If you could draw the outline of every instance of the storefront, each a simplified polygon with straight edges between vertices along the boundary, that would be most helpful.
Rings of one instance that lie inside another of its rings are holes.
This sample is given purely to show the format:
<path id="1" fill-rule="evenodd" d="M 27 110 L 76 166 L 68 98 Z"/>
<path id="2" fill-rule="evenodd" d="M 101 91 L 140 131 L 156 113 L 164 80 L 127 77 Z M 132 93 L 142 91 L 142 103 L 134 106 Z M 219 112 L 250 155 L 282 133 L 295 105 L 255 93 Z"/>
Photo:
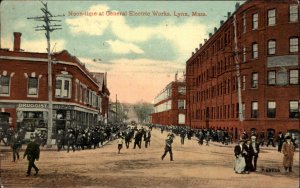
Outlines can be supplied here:
<path id="1" fill-rule="evenodd" d="M 84 129 L 98 125 L 99 115 L 98 110 L 86 107 L 83 107 L 79 105 L 57 104 L 53 104 L 53 132 L 55 136 L 57 132 L 60 128 L 61 129 L 65 130 L 70 127 L 80 129 Z M 47 129 L 48 117 L 48 103 L 13 103 L 9 106 L 14 108 L 9 109 L 15 111 L 16 117 L 11 117 L 12 119 L 16 118 L 16 129 L 18 130 L 21 128 L 28 132 L 33 132 L 37 129 Z"/>

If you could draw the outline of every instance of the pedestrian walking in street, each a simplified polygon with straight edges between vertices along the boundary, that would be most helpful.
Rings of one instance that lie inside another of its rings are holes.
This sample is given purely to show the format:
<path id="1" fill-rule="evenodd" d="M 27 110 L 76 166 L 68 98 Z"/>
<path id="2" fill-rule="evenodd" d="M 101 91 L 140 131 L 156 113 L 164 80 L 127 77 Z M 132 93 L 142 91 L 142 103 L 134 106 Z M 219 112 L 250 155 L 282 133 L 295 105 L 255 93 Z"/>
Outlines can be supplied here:
<path id="1" fill-rule="evenodd" d="M 278 152 L 281 152 L 283 143 L 284 141 L 284 137 L 282 133 L 283 132 L 279 132 L 279 134 L 277 138 L 278 148 Z"/>
<path id="2" fill-rule="evenodd" d="M 253 148 L 251 146 L 251 140 L 247 139 L 244 147 L 244 154 L 246 166 L 245 167 L 245 173 L 250 173 L 248 172 L 253 171 L 252 159 L 253 155 Z"/>
<path id="3" fill-rule="evenodd" d="M 286 137 L 286 142 L 283 143 L 282 148 L 282 152 L 284 156 L 283 157 L 283 165 L 286 172 L 292 172 L 293 160 L 293 159 L 295 148 L 294 144 L 291 141 L 291 137 L 289 136 Z"/>
<path id="4" fill-rule="evenodd" d="M 252 164 L 253 168 L 252 171 L 256 171 L 257 169 L 257 164 L 258 156 L 260 151 L 259 147 L 259 143 L 257 143 L 256 138 L 257 137 L 253 135 L 252 137 L 251 135 L 251 148 L 252 146 L 251 150 L 253 151 L 252 160 Z"/>
<path id="5" fill-rule="evenodd" d="M 35 160 L 39 160 L 40 153 L 40 149 L 38 144 L 36 143 L 33 135 L 31 135 L 29 144 L 28 144 L 24 154 L 23 159 L 27 156 L 27 160 L 29 161 L 28 165 L 27 176 L 30 176 L 32 167 L 35 169 L 36 173 L 34 175 L 36 176 L 38 174 L 39 170 L 35 164 Z"/>
<path id="6" fill-rule="evenodd" d="M 123 146 L 123 139 L 120 135 L 117 141 L 118 147 L 118 154 L 120 154 L 120 152 Z"/>
<path id="7" fill-rule="evenodd" d="M 184 141 L 186 134 L 186 133 L 185 129 L 182 129 L 180 133 L 181 143 L 183 145 L 184 145 Z"/>
<path id="8" fill-rule="evenodd" d="M 234 169 L 236 173 L 240 174 L 244 173 L 246 165 L 244 156 L 245 152 L 245 148 L 244 143 L 245 141 L 241 139 L 239 142 L 239 144 L 235 146 L 234 153 L 235 156 Z"/>
<path id="9" fill-rule="evenodd" d="M 168 152 L 169 152 L 170 156 L 170 161 L 174 161 L 173 160 L 172 145 L 174 137 L 174 134 L 168 134 L 168 136 L 165 142 L 166 142 L 164 154 L 161 156 L 162 161 Z"/>
<path id="10" fill-rule="evenodd" d="M 265 136 L 264 129 L 262 129 L 262 131 L 260 133 L 260 145 L 263 146 L 264 146 Z"/>
<path id="11" fill-rule="evenodd" d="M 12 150 L 13 150 L 13 162 L 15 162 L 17 158 L 18 161 L 19 159 L 19 151 L 21 147 L 21 141 L 17 133 L 11 138 L 11 142 L 10 142 Z"/>

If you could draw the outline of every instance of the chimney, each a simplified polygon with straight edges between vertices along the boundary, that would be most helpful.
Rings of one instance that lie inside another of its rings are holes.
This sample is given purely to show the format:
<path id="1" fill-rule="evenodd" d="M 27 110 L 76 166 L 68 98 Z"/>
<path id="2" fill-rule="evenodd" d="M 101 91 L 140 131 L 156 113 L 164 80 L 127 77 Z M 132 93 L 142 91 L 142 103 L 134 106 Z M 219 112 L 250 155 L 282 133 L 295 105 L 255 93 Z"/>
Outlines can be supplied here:
<path id="1" fill-rule="evenodd" d="M 213 33 L 209 33 L 209 38 L 211 38 L 212 34 Z"/>
<path id="2" fill-rule="evenodd" d="M 21 37 L 22 33 L 18 32 L 14 32 L 13 35 L 14 33 L 14 44 L 13 51 L 20 51 Z"/>
<path id="3" fill-rule="evenodd" d="M 205 44 L 207 41 L 207 39 L 204 39 Z"/>
<path id="4" fill-rule="evenodd" d="M 221 20 L 220 22 L 220 26 L 222 26 L 224 24 L 224 20 Z"/>
<path id="5" fill-rule="evenodd" d="M 192 57 L 194 54 L 194 52 L 192 52 Z"/>
<path id="6" fill-rule="evenodd" d="M 199 47 L 201 48 L 203 46 L 201 42 Z"/>
<path id="7" fill-rule="evenodd" d="M 231 12 L 227 12 L 227 19 L 231 16 Z"/>
<path id="8" fill-rule="evenodd" d="M 217 31 L 217 28 L 215 26 L 214 28 L 214 33 L 218 32 Z"/>
<path id="9" fill-rule="evenodd" d="M 199 51 L 198 50 L 198 48 L 195 48 L 195 52 Z"/>
<path id="10" fill-rule="evenodd" d="M 235 10 L 237 10 L 239 8 L 240 4 L 240 3 L 237 2 L 235 6 Z"/>

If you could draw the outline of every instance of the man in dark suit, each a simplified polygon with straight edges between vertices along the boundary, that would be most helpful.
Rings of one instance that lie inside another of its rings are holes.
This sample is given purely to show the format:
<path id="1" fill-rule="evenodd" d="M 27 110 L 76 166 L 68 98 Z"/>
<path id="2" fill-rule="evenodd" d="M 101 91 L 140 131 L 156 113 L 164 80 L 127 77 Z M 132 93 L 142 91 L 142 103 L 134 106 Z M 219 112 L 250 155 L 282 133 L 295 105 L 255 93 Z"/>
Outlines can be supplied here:
<path id="1" fill-rule="evenodd" d="M 252 160 L 253 162 L 253 169 L 250 171 L 256 171 L 257 167 L 257 161 L 260 149 L 259 150 L 259 145 L 261 144 L 257 143 L 256 138 L 256 136 L 254 135 L 252 136 L 251 137 L 251 151 L 253 151 L 253 153 L 251 154 L 253 154 L 251 162 Z"/>
<path id="2" fill-rule="evenodd" d="M 251 146 L 251 140 L 247 139 L 246 142 L 244 152 L 245 150 L 244 155 L 246 164 L 245 171 L 246 173 L 250 173 L 248 172 L 253 171 L 252 159 L 253 155 L 253 148 Z"/>
<path id="3" fill-rule="evenodd" d="M 170 154 L 170 161 L 174 161 L 173 160 L 172 145 L 174 137 L 175 137 L 174 134 L 170 134 L 169 132 L 167 139 L 166 140 L 165 151 L 161 158 L 163 160 L 167 153 L 169 152 Z"/>
<path id="4" fill-rule="evenodd" d="M 31 135 L 29 144 L 28 144 L 24 154 L 23 159 L 27 156 L 27 160 L 29 161 L 28 167 L 27 176 L 30 176 L 32 167 L 34 168 L 36 172 L 35 175 L 37 175 L 39 170 L 34 163 L 36 159 L 38 162 L 40 154 L 40 150 L 39 145 L 35 142 L 34 135 Z"/>

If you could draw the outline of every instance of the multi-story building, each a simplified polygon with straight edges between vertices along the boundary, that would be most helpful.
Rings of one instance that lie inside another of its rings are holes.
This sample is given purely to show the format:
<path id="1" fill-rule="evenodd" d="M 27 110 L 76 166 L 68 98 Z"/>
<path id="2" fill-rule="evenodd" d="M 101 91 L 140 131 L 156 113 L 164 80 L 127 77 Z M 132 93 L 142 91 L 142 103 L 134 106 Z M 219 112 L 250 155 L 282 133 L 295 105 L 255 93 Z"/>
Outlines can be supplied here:
<path id="1" fill-rule="evenodd" d="M 214 33 L 209 33 L 209 39 L 204 41 L 186 62 L 187 82 L 187 125 L 196 128 L 220 128 L 232 131 L 236 139 L 241 130 L 261 132 L 261 130 L 268 131 L 284 132 L 293 129 L 299 130 L 299 98 L 300 94 L 299 81 L 299 6 L 296 1 L 259 1 L 249 0 L 240 6 L 237 4 L 233 15 L 229 11 L 226 22 L 221 21 L 218 29 L 214 27 Z M 239 87 L 241 92 L 238 94 Z"/>
<path id="2" fill-rule="evenodd" d="M 185 125 L 186 103 L 186 87 L 185 78 L 179 79 L 177 79 L 177 73 L 176 76 L 175 81 L 170 82 L 155 98 L 154 101 L 154 112 L 152 115 L 151 119 L 152 123 L 156 124 L 165 125 L 178 125 L 182 126 Z"/>
<path id="3" fill-rule="evenodd" d="M 47 53 L 27 52 L 20 50 L 21 38 L 21 33 L 14 33 L 14 47 L 12 51 L 5 49 L 0 49 L 0 103 L 1 113 L 8 113 L 10 126 L 17 128 L 23 127 L 28 130 L 33 130 L 37 127 L 47 127 L 48 118 L 48 64 Z M 53 130 L 54 134 L 58 129 L 63 129 L 70 127 L 84 128 L 96 125 L 101 121 L 106 121 L 108 108 L 109 95 L 109 91 L 107 87 L 107 78 L 106 73 L 92 73 L 87 70 L 84 64 L 65 50 L 60 52 L 51 54 L 52 64 L 52 83 L 53 115 Z"/>

